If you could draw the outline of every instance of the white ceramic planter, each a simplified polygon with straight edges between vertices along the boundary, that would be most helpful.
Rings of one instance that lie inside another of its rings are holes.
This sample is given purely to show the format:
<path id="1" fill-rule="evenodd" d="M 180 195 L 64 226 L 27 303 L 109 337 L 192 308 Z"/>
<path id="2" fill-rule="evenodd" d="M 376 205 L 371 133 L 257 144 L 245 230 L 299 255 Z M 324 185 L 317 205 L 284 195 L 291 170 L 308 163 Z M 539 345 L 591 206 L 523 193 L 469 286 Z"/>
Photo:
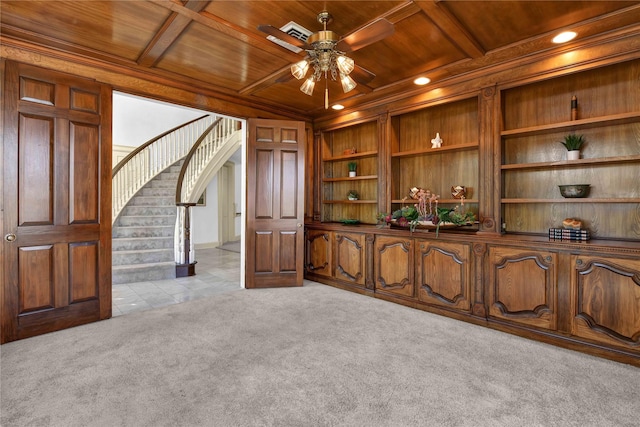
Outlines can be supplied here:
<path id="1" fill-rule="evenodd" d="M 356 177 L 356 171 L 349 171 L 349 177 Z"/>
<path id="2" fill-rule="evenodd" d="M 567 152 L 567 160 L 576 160 L 580 159 L 580 151 L 578 150 L 572 150 Z"/>

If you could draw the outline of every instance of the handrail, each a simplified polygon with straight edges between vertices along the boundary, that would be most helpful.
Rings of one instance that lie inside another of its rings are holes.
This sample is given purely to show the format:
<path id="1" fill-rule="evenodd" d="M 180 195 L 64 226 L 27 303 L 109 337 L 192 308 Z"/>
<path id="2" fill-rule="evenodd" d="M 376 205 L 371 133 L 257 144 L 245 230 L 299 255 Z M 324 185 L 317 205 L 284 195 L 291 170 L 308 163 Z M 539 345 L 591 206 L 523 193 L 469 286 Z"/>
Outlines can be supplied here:
<path id="1" fill-rule="evenodd" d="M 211 162 L 225 148 L 225 144 L 233 141 L 232 137 L 236 131 L 240 130 L 241 123 L 238 119 L 222 118 L 212 124 L 200 137 L 193 145 L 185 158 L 180 172 L 178 178 L 176 188 L 176 204 L 193 201 L 193 191 L 196 184 L 203 172 Z"/>
<path id="2" fill-rule="evenodd" d="M 148 141 L 136 149 L 116 165 L 112 172 L 112 188 L 113 194 L 112 217 L 114 224 L 121 212 L 132 197 L 147 183 L 156 176 L 181 159 L 187 154 L 195 141 L 213 121 L 220 117 L 216 115 L 204 115 L 181 125 L 173 128 Z"/>
<path id="3" fill-rule="evenodd" d="M 153 138 L 148 141 L 137 147 L 132 151 L 115 166 L 112 170 L 112 179 L 129 160 L 137 155 L 141 151 L 156 141 L 171 133 L 176 131 L 193 123 L 203 119 L 210 115 L 204 115 L 186 123 L 177 126 Z"/>
<path id="4" fill-rule="evenodd" d="M 185 158 L 183 164 L 178 177 L 176 188 L 175 200 L 176 206 L 182 202 L 181 197 L 183 183 L 184 177 L 186 173 L 187 167 L 190 163 L 196 151 L 201 144 L 209 135 L 213 128 L 221 122 L 222 118 L 218 118 L 214 123 L 210 125 L 194 144 Z"/>

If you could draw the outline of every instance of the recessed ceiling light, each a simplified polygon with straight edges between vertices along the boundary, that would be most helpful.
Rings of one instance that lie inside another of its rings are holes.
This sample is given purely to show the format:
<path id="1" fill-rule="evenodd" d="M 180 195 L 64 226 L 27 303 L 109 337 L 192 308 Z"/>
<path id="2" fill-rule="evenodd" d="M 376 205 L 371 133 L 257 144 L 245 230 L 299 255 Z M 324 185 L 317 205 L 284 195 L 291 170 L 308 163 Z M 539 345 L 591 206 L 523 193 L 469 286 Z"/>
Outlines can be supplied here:
<path id="1" fill-rule="evenodd" d="M 430 81 L 430 79 L 426 77 L 419 77 L 414 80 L 414 84 L 419 85 L 425 85 L 429 83 Z"/>
<path id="2" fill-rule="evenodd" d="M 556 44 L 568 42 L 576 37 L 577 33 L 569 31 L 567 31 L 559 34 L 552 39 L 553 43 L 558 43 Z"/>
<path id="3" fill-rule="evenodd" d="M 332 107 L 332 109 L 336 110 L 340 110 L 344 109 L 344 106 L 340 104 L 334 104 Z"/>

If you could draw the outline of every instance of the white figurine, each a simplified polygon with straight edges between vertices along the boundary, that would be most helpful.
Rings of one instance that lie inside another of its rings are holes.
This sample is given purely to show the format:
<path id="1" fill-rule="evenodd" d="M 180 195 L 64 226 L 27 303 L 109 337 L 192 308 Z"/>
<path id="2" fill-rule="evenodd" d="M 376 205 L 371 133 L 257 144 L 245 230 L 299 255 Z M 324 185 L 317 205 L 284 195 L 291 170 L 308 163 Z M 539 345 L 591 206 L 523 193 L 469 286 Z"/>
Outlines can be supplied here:
<path id="1" fill-rule="evenodd" d="M 432 146 L 431 148 L 440 148 L 442 144 L 443 140 L 440 137 L 439 133 L 437 133 L 435 138 L 431 140 Z"/>

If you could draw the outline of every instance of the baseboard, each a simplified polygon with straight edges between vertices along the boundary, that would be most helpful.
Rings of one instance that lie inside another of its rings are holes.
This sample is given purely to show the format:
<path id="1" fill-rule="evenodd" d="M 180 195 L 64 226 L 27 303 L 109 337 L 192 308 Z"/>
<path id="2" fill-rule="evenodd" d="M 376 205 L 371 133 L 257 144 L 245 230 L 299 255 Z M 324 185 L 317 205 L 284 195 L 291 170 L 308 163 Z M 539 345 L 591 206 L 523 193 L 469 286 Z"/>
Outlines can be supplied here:
<path id="1" fill-rule="evenodd" d="M 207 249 L 216 248 L 221 245 L 220 244 L 219 242 L 209 242 L 205 243 L 198 243 L 194 244 L 194 246 L 196 250 L 201 249 Z"/>

